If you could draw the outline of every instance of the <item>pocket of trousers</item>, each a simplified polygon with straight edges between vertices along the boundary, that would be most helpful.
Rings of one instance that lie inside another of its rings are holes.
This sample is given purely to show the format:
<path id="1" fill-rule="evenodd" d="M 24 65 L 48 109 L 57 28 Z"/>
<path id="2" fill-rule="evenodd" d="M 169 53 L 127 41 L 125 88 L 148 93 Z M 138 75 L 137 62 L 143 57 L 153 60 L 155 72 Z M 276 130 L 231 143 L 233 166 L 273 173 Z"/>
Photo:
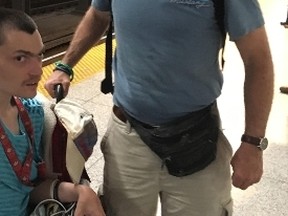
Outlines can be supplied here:
<path id="1" fill-rule="evenodd" d="M 233 201 L 231 198 L 230 200 L 227 204 L 223 206 L 223 212 L 222 216 L 232 216 L 233 210 Z"/>

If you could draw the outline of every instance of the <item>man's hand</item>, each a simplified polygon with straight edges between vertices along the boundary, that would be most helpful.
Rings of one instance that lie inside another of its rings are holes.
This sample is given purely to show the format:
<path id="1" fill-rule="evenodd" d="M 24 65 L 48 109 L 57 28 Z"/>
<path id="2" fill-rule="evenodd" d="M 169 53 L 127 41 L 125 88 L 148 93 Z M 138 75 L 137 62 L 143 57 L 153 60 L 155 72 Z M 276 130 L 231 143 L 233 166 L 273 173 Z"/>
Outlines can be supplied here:
<path id="1" fill-rule="evenodd" d="M 77 185 L 78 195 L 77 205 L 75 213 L 75 216 L 105 216 L 105 215 L 101 202 L 99 198 L 93 190 L 87 186 L 81 185 Z"/>
<path id="2" fill-rule="evenodd" d="M 234 186 L 243 190 L 247 189 L 250 186 L 255 183 L 259 182 L 262 176 L 263 172 L 263 152 L 257 147 L 253 145 L 246 143 L 242 143 L 240 147 L 235 153 L 231 161 L 231 163 L 233 170 L 232 178 L 232 182 Z"/>
<path id="3" fill-rule="evenodd" d="M 55 88 L 56 84 L 60 84 L 61 83 L 63 87 L 64 93 L 64 98 L 68 93 L 68 92 L 70 84 L 70 78 L 68 75 L 61 71 L 55 70 L 57 71 L 54 71 L 45 83 L 44 86 L 47 91 L 52 98 L 55 98 Z"/>

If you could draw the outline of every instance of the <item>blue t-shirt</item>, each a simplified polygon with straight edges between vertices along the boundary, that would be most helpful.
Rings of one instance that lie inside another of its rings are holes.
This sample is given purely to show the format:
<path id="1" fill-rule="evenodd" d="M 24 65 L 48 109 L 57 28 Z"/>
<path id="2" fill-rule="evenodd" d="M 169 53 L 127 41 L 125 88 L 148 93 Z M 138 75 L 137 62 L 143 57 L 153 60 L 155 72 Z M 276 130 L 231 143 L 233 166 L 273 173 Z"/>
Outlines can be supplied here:
<path id="1" fill-rule="evenodd" d="M 213 0 L 120 0 L 112 0 L 112 8 L 116 38 L 117 48 L 113 63 L 113 68 L 115 75 L 114 103 L 122 107 L 131 115 L 137 119 L 149 124 L 155 125 L 167 122 L 175 118 L 204 107 L 215 101 L 221 93 L 223 81 L 222 73 L 219 67 L 219 50 L 221 46 L 221 34 L 215 18 Z M 257 0 L 225 0 L 225 26 L 230 37 L 233 41 L 264 25 L 264 20 Z M 91 5 L 100 10 L 105 11 L 110 10 L 109 0 L 93 0 Z"/>
<path id="2" fill-rule="evenodd" d="M 19 181 L 12 168 L 1 145 L 0 148 L 0 216 L 6 216 L 10 215 L 17 216 L 22 216 L 26 215 L 27 207 L 29 199 L 29 194 L 33 188 L 29 186 L 24 185 Z M 23 104 L 27 110 L 33 126 L 35 138 L 34 153 L 34 159 L 32 165 L 31 176 L 31 180 L 35 180 L 37 177 L 37 169 L 36 165 L 40 160 L 40 153 L 43 151 L 40 147 L 40 143 L 43 127 L 44 116 L 44 112 L 42 107 L 40 103 L 34 99 L 22 99 Z M 15 150 L 20 161 L 24 161 L 26 156 L 29 145 L 29 143 L 26 130 L 22 122 L 19 117 L 20 134 L 18 135 L 13 134 L 11 131 L 2 124 L 2 128 L 3 127 L 11 142 L 13 147 Z"/>

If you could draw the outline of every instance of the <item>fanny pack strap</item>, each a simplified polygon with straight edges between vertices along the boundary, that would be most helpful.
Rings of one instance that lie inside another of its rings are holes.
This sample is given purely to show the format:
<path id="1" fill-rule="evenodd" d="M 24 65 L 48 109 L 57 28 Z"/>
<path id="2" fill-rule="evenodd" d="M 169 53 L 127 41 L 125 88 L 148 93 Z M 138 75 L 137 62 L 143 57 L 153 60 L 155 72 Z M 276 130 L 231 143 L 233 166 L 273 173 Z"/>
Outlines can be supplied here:
<path id="1" fill-rule="evenodd" d="M 203 118 L 207 118 L 205 117 L 210 114 L 212 106 L 216 104 L 216 102 L 211 103 L 211 104 L 204 108 L 190 113 L 186 115 L 166 123 L 162 124 L 158 126 L 153 126 L 142 122 L 129 115 L 128 113 L 123 110 L 125 109 L 120 108 L 125 116 L 132 126 L 132 127 L 136 128 L 136 132 L 138 128 L 142 128 L 142 130 L 145 130 L 157 137 L 164 137 L 168 136 L 168 134 L 165 134 L 166 131 L 170 131 L 169 132 L 169 136 L 171 136 L 171 131 L 175 131 L 175 133 L 181 133 L 181 132 L 186 130 L 189 128 L 195 127 Z"/>

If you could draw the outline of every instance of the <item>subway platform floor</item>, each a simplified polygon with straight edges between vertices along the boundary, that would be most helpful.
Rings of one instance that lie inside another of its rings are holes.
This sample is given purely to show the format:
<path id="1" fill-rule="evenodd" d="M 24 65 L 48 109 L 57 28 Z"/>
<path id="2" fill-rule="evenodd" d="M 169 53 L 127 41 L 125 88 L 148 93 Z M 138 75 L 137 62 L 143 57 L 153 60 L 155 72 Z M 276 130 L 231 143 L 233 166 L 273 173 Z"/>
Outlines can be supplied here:
<path id="1" fill-rule="evenodd" d="M 288 216 L 288 171 L 287 167 L 288 163 L 288 95 L 280 93 L 279 87 L 283 85 L 288 86 L 288 30 L 279 24 L 286 20 L 287 4 L 284 0 L 274 0 L 272 1 L 260 0 L 266 22 L 266 27 L 273 57 L 275 73 L 275 82 L 274 99 L 266 134 L 269 140 L 269 147 L 264 153 L 264 173 L 261 181 L 244 191 L 233 187 L 232 194 L 234 201 L 234 216 Z M 232 146 L 234 151 L 240 146 L 240 138 L 243 132 L 244 125 L 243 84 L 244 76 L 243 65 L 235 45 L 231 42 L 227 42 L 225 52 L 224 84 L 222 94 L 218 99 L 218 103 L 224 131 Z M 67 97 L 80 103 L 93 114 L 99 131 L 99 140 L 94 149 L 93 155 L 86 164 L 87 169 L 92 181 L 92 187 L 96 190 L 102 181 L 103 171 L 103 157 L 99 148 L 101 139 L 105 132 L 106 126 L 110 116 L 112 105 L 112 95 L 105 95 L 100 92 L 100 85 L 105 73 L 98 73 L 81 82 L 71 86 L 70 91 Z M 157 214 L 160 216 L 160 210 Z"/>

